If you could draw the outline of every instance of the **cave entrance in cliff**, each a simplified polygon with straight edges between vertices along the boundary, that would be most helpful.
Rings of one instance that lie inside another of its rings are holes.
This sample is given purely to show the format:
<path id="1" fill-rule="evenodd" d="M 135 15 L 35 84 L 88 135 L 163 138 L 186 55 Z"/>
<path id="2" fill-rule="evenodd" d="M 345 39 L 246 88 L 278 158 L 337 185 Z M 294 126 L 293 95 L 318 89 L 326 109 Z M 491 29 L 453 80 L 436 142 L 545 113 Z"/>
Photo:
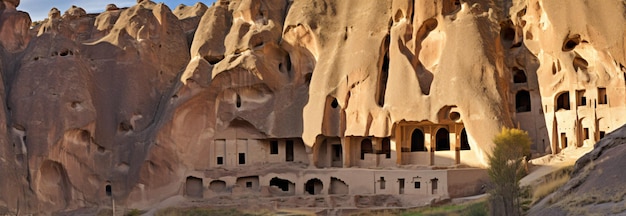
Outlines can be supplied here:
<path id="1" fill-rule="evenodd" d="M 424 143 L 425 139 L 424 134 L 420 129 L 414 129 L 411 136 L 411 152 L 426 151 L 426 149 Z"/>
<path id="2" fill-rule="evenodd" d="M 107 196 L 112 196 L 112 188 L 110 184 L 107 184 L 105 187 L 105 192 Z"/>
<path id="3" fill-rule="evenodd" d="M 516 103 L 515 105 L 516 107 L 516 112 L 527 112 L 531 111 L 531 101 L 529 92 L 525 90 L 522 90 L 518 92 L 517 91 L 515 99 Z"/>
<path id="4" fill-rule="evenodd" d="M 570 109 L 569 92 L 563 92 L 557 95 L 556 106 L 557 106 L 555 110 L 557 111 L 562 109 L 564 110 L 568 110 Z"/>
<path id="5" fill-rule="evenodd" d="M 218 193 L 226 191 L 226 182 L 221 180 L 212 180 L 209 185 L 209 189 L 214 192 Z"/>
<path id="6" fill-rule="evenodd" d="M 294 183 L 288 180 L 277 178 L 279 177 L 275 177 L 270 180 L 270 186 L 274 186 L 280 189 L 284 192 L 287 192 L 294 191 L 295 185 Z"/>
<path id="7" fill-rule="evenodd" d="M 190 176 L 186 178 L 185 189 L 185 194 L 187 197 L 194 198 L 203 198 L 203 181 L 201 178 L 197 178 L 192 176 Z"/>
<path id="8" fill-rule="evenodd" d="M 316 178 L 315 178 L 307 181 L 305 185 L 305 191 L 309 194 L 313 195 L 317 195 L 320 194 L 323 188 L 323 184 L 322 181 Z"/>
<path id="9" fill-rule="evenodd" d="M 513 69 L 514 73 L 513 78 L 514 83 L 525 83 L 527 82 L 527 78 L 525 73 L 524 70 L 519 69 L 514 67 Z"/>
<path id="10" fill-rule="evenodd" d="M 38 191 L 40 195 L 54 201 L 55 207 L 64 207 L 70 203 L 72 196 L 73 191 L 66 169 L 60 163 L 53 161 L 49 160 L 45 160 L 41 165 L 38 172 L 39 178 L 36 179 L 37 182 L 35 184 L 39 185 Z"/>
<path id="11" fill-rule="evenodd" d="M 450 150 L 450 145 L 449 132 L 448 130 L 444 128 L 441 128 L 437 131 L 436 136 L 436 151 L 443 151 Z"/>
<path id="12" fill-rule="evenodd" d="M 465 128 L 463 128 L 461 132 L 460 143 L 461 143 L 460 150 L 471 150 L 470 147 L 468 140 L 467 134 Z"/>
<path id="13" fill-rule="evenodd" d="M 361 141 L 361 155 L 360 159 L 363 160 L 365 159 L 365 154 L 368 154 L 373 153 L 373 149 L 371 140 L 366 138 Z"/>

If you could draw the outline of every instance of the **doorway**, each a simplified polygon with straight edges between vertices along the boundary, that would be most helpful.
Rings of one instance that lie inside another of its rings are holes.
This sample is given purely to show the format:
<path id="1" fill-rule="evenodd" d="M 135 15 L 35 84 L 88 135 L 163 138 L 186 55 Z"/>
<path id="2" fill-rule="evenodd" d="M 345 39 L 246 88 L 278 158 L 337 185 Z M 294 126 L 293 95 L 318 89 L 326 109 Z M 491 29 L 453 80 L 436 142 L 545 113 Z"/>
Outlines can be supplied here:
<path id="1" fill-rule="evenodd" d="M 286 161 L 294 161 L 294 151 L 293 140 L 287 140 L 286 143 L 286 148 L 285 146 L 286 152 Z"/>

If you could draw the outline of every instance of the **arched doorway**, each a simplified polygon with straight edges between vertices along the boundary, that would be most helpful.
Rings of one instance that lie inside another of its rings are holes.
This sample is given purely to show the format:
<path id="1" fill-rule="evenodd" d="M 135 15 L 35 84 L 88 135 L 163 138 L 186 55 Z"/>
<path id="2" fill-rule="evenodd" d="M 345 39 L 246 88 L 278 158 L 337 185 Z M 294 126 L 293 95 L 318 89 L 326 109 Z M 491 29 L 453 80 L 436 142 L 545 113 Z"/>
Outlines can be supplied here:
<path id="1" fill-rule="evenodd" d="M 427 151 L 426 150 L 424 143 L 424 133 L 419 129 L 414 129 L 411 136 L 411 152 L 423 151 Z"/>
<path id="2" fill-rule="evenodd" d="M 278 188 L 283 192 L 291 192 L 293 195 L 293 193 L 295 190 L 295 184 L 292 182 L 288 180 L 279 178 L 277 177 L 275 177 L 270 180 L 270 186 L 274 186 Z"/>
<path id="3" fill-rule="evenodd" d="M 556 109 L 557 111 L 561 109 L 568 110 L 570 109 L 569 98 L 569 92 L 563 92 L 559 94 L 558 95 L 556 101 Z"/>
<path id="4" fill-rule="evenodd" d="M 461 142 L 460 150 L 471 150 L 470 147 L 468 140 L 467 134 L 465 128 L 463 128 L 461 132 L 460 142 Z"/>
<path id="5" fill-rule="evenodd" d="M 373 149 L 371 140 L 369 139 L 363 139 L 361 142 L 361 160 L 364 160 L 365 154 L 369 153 L 373 153 Z"/>
<path id="6" fill-rule="evenodd" d="M 436 136 L 436 151 L 441 151 L 450 150 L 449 131 L 445 128 L 441 128 L 437 131 Z"/>
<path id="7" fill-rule="evenodd" d="M 221 180 L 214 180 L 210 182 L 209 187 L 210 190 L 217 193 L 224 192 L 228 191 L 227 190 L 226 186 L 226 182 Z"/>
<path id="8" fill-rule="evenodd" d="M 203 198 L 203 180 L 200 178 L 195 177 L 191 176 L 186 177 L 185 190 L 185 194 L 187 197 L 196 198 Z"/>
<path id="9" fill-rule="evenodd" d="M 322 181 L 316 178 L 315 178 L 307 181 L 305 185 L 305 190 L 308 194 L 315 195 L 320 194 L 323 188 L 323 184 Z"/>

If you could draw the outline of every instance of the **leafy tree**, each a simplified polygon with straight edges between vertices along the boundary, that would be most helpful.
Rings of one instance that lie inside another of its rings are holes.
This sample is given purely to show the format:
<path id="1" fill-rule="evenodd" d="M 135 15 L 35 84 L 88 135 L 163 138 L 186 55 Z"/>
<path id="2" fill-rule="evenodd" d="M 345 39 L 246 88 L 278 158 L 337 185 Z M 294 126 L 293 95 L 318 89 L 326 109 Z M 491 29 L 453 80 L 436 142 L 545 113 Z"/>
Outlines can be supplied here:
<path id="1" fill-rule="evenodd" d="M 501 132 L 494 137 L 493 141 L 495 145 L 493 149 L 492 153 L 489 157 L 489 166 L 488 173 L 492 182 L 490 201 L 491 213 L 495 215 L 505 215 L 514 216 L 521 215 L 520 197 L 522 192 L 519 186 L 519 180 L 526 174 L 524 157 L 530 155 L 530 139 L 527 132 L 519 129 L 511 128 L 503 128 Z"/>

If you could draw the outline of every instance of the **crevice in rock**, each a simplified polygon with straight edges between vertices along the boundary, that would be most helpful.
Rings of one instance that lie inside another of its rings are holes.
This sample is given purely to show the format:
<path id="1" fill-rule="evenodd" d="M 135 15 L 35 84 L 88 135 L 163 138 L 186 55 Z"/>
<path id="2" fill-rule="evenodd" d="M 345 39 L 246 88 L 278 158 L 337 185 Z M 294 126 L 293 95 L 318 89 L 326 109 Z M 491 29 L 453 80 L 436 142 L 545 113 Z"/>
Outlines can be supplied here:
<path id="1" fill-rule="evenodd" d="M 282 63 L 281 61 L 278 66 L 279 71 L 286 74 L 292 71 L 292 65 L 291 58 L 289 54 L 290 53 L 287 53 L 284 58 Z"/>
<path id="2" fill-rule="evenodd" d="M 588 62 L 579 55 L 577 53 L 576 56 L 573 61 L 573 66 L 575 70 L 575 71 L 579 71 L 579 69 L 583 69 L 581 70 L 586 71 L 588 67 Z"/>
<path id="3" fill-rule="evenodd" d="M 411 56 L 411 62 L 416 74 L 419 84 L 421 92 L 425 95 L 429 95 L 432 82 L 434 78 L 433 74 L 424 67 L 421 63 L 418 58 L 420 52 L 421 52 L 423 40 L 433 31 L 437 28 L 438 22 L 436 18 L 432 18 L 424 21 L 418 30 L 416 35 L 417 41 L 416 48 L 414 54 L 409 51 L 407 47 L 403 45 L 401 41 L 397 41 L 400 47 L 401 52 L 408 56 Z"/>
<path id="4" fill-rule="evenodd" d="M 569 36 L 563 43 L 562 51 L 566 52 L 575 49 L 576 46 L 580 44 L 581 40 L 580 35 L 576 34 L 575 35 Z"/>
<path id="5" fill-rule="evenodd" d="M 119 124 L 118 129 L 118 131 L 125 132 L 133 131 L 134 129 L 132 125 L 127 121 L 123 121 Z"/>
<path id="6" fill-rule="evenodd" d="M 461 5 L 460 0 L 444 0 L 443 3 L 442 10 L 442 14 L 445 15 L 450 15 L 460 11 L 461 7 Z"/>
<path id="7" fill-rule="evenodd" d="M 533 40 L 534 38 L 533 34 L 529 31 L 527 31 L 526 34 L 525 39 L 528 40 Z"/>
<path id="8" fill-rule="evenodd" d="M 387 82 L 388 78 L 389 68 L 389 49 L 391 37 L 388 33 L 383 42 L 381 47 L 382 57 L 379 61 L 380 72 L 378 78 L 377 90 L 376 95 L 377 104 L 381 107 L 385 104 L 385 95 Z"/>
<path id="9" fill-rule="evenodd" d="M 516 33 L 514 27 L 514 26 L 511 20 L 508 20 L 501 23 L 500 24 L 501 29 L 500 32 L 500 36 L 502 40 L 509 42 L 515 40 Z"/>
<path id="10" fill-rule="evenodd" d="M 236 94 L 236 107 L 239 108 L 240 108 L 242 104 L 241 97 L 239 94 Z"/>
<path id="11" fill-rule="evenodd" d="M 202 57 L 205 59 L 208 63 L 209 61 L 209 64 L 214 65 L 218 63 L 226 57 L 224 55 L 216 56 L 209 56 L 207 55 Z"/>

